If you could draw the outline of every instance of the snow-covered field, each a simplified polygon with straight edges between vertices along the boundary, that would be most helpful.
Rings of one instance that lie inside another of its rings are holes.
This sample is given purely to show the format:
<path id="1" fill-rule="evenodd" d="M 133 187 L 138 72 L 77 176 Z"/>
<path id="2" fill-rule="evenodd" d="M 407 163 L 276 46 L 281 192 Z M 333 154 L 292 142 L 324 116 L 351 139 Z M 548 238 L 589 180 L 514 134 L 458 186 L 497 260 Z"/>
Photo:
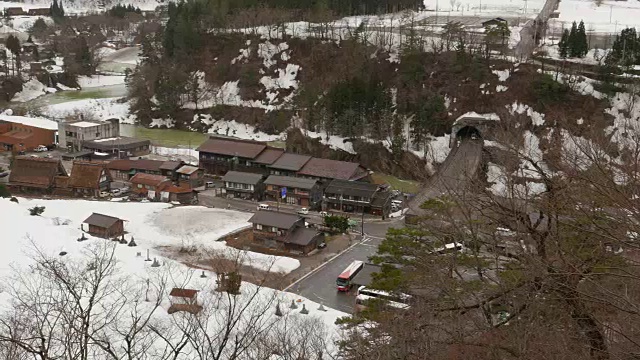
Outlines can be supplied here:
<path id="1" fill-rule="evenodd" d="M 598 6 L 597 2 L 593 0 L 563 0 L 559 2 L 558 10 L 559 14 L 559 19 L 550 19 L 549 26 L 554 29 L 570 28 L 573 21 L 579 22 L 584 21 L 587 33 L 618 33 L 623 29 L 627 27 L 633 27 L 640 28 L 638 20 L 640 17 L 640 2 L 636 1 L 615 1 L 605 0 Z"/>
<path id="2" fill-rule="evenodd" d="M 319 304 L 295 295 L 242 282 L 239 295 L 229 297 L 215 290 L 215 274 L 209 271 L 193 270 L 181 264 L 159 256 L 153 246 L 172 244 L 180 245 L 186 241 L 192 241 L 200 246 L 224 247 L 224 243 L 216 243 L 215 239 L 224 233 L 245 225 L 248 214 L 194 207 L 170 208 L 168 204 L 97 202 L 74 200 L 30 200 L 19 198 L 19 204 L 0 198 L 0 212 L 2 216 L 2 238 L 5 244 L 0 255 L 0 275 L 5 281 L 0 287 L 0 313 L 17 311 L 13 304 L 17 292 L 27 296 L 30 286 L 39 283 L 37 296 L 45 296 L 52 301 L 60 295 L 52 283 L 43 283 L 43 273 L 32 268 L 36 258 L 44 258 L 58 262 L 69 268 L 74 281 L 89 281 L 92 268 L 96 263 L 91 254 L 99 253 L 109 257 L 112 245 L 117 264 L 114 273 L 109 272 L 101 287 L 102 295 L 95 300 L 102 311 L 92 316 L 92 322 L 110 321 L 101 325 L 96 334 L 109 340 L 118 354 L 126 350 L 121 345 L 131 320 L 137 316 L 150 316 L 149 324 L 161 330 L 172 339 L 190 317 L 181 312 L 170 316 L 167 311 L 171 303 L 168 294 L 173 287 L 188 288 L 199 290 L 197 303 L 203 306 L 201 317 L 208 332 L 215 335 L 231 318 L 238 319 L 230 331 L 239 336 L 247 331 L 256 331 L 266 326 L 275 329 L 289 321 L 299 320 L 314 321 L 328 330 L 324 335 L 331 349 L 332 340 L 338 335 L 334 321 L 345 314 L 331 309 L 319 310 Z M 90 236 L 87 241 L 79 242 L 81 222 L 93 212 L 125 218 L 126 241 L 135 238 L 137 248 Z M 159 336 L 145 337 L 148 341 L 147 356 L 168 346 Z M 194 343 L 189 343 L 178 359 L 194 359 Z M 281 269 L 295 265 L 291 259 L 277 258 L 274 266 Z M 37 205 L 46 206 L 42 216 L 30 216 L 27 209 Z M 152 267 L 152 262 L 145 261 L 147 248 L 151 251 L 151 257 L 158 260 L 159 267 Z M 248 253 L 244 255 L 256 264 L 265 256 Z M 275 303 L 279 302 L 283 317 L 275 316 Z M 294 299 L 298 304 L 298 310 L 287 307 Z M 259 323 L 244 320 L 249 317 L 260 317 Z M 60 350 L 60 343 L 51 344 L 51 351 Z M 53 333 L 66 331 L 54 324 Z M 310 314 L 300 314 L 303 303 Z M 160 308 L 153 308 L 157 300 Z M 41 319 L 29 318 L 35 322 Z M 227 313 L 232 306 L 235 310 Z M 39 309 L 27 308 L 34 312 Z"/>
<path id="3" fill-rule="evenodd" d="M 101 2 L 94 0 L 64 0 L 63 5 L 66 13 L 73 14 L 95 11 L 99 10 Z M 109 8 L 117 4 L 129 5 L 130 4 L 144 10 L 152 10 L 166 2 L 160 0 L 106 0 L 104 2 L 107 8 Z M 0 10 L 9 7 L 21 7 L 26 10 L 34 8 L 50 7 L 52 1 L 46 0 L 24 0 L 24 2 L 18 2 L 0 1 Z"/>
<path id="4" fill-rule="evenodd" d="M 8 206 L 13 206 L 13 212 L 27 214 L 27 209 L 36 205 L 45 205 L 47 209 L 40 219 L 44 219 L 40 225 L 32 227 L 24 227 L 18 222 L 8 222 L 9 228 L 2 236 L 23 237 L 28 234 L 40 242 L 45 242 L 54 251 L 61 251 L 62 247 L 72 246 L 67 250 L 70 254 L 77 243 L 68 241 L 80 236 L 80 223 L 93 212 L 116 216 L 126 220 L 125 231 L 134 236 L 138 245 L 137 252 L 149 249 L 154 253 L 157 246 L 187 247 L 191 246 L 224 253 L 237 251 L 216 240 L 227 233 L 250 226 L 247 222 L 251 214 L 221 209 L 211 209 L 197 206 L 172 208 L 166 203 L 127 203 L 72 200 L 33 200 L 21 199 L 20 205 L 3 203 L 2 214 L 10 213 Z M 283 257 L 276 257 L 247 251 L 243 256 L 247 261 L 247 265 L 261 269 L 287 273 L 299 267 L 299 260 Z M 68 225 L 54 227 L 62 232 L 55 236 L 60 237 L 59 241 L 47 240 L 51 231 L 46 224 L 55 222 L 55 218 L 70 221 Z M 10 261 L 18 255 L 11 248 L 4 252 L 7 256 L 0 266 L 0 276 Z M 135 255 L 129 247 L 121 250 L 124 257 Z M 22 208 L 19 212 L 16 207 Z"/>

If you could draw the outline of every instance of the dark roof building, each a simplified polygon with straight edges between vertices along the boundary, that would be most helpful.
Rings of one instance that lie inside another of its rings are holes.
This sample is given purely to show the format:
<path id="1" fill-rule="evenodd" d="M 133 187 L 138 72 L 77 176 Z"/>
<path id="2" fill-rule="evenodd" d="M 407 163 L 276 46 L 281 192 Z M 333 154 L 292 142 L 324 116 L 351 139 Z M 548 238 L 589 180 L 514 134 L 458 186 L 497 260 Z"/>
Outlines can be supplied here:
<path id="1" fill-rule="evenodd" d="M 225 183 L 250 184 L 255 185 L 262 181 L 263 176 L 260 174 L 242 172 L 234 171 L 228 171 L 222 179 Z"/>
<path id="2" fill-rule="evenodd" d="M 74 161 L 72 170 L 68 184 L 68 187 L 76 191 L 84 192 L 88 195 L 92 195 L 97 196 L 100 190 L 106 190 L 110 180 L 110 176 L 106 168 L 106 163 L 100 162 Z"/>
<path id="3" fill-rule="evenodd" d="M 124 234 L 123 220 L 116 217 L 106 215 L 97 213 L 92 213 L 83 223 L 88 224 L 89 228 L 87 232 L 92 235 L 107 238 L 111 238 L 120 236 Z"/>
<path id="4" fill-rule="evenodd" d="M 281 229 L 291 229 L 297 222 L 305 220 L 303 218 L 297 215 L 271 211 L 257 211 L 249 220 L 250 223 L 257 224 L 274 227 Z"/>
<path id="5" fill-rule="evenodd" d="M 54 177 L 59 176 L 67 177 L 68 175 L 60 160 L 47 158 L 40 158 L 34 157 L 20 156 L 15 158 L 11 168 L 11 172 L 9 176 L 9 186 L 17 189 L 26 191 L 34 189 L 45 190 L 52 190 L 54 183 Z"/>
<path id="6" fill-rule="evenodd" d="M 360 198 L 364 198 L 371 199 L 378 189 L 379 185 L 354 181 L 336 180 L 332 180 L 329 184 L 325 190 L 325 193 L 330 194 L 340 194 L 344 196 L 346 195 L 359 197 Z"/>
<path id="7" fill-rule="evenodd" d="M 273 169 L 280 170 L 295 172 L 299 171 L 306 163 L 310 161 L 311 156 L 288 153 L 284 153 L 272 164 L 269 167 Z"/>
<path id="8" fill-rule="evenodd" d="M 266 144 L 260 142 L 249 140 L 245 140 L 233 138 L 229 138 L 218 136 L 211 136 L 207 141 L 199 146 L 196 150 L 202 152 L 225 155 L 230 156 L 234 156 L 242 158 L 253 159 L 258 156 L 261 152 L 267 148 Z"/>
<path id="9" fill-rule="evenodd" d="M 298 175 L 303 176 L 312 177 L 329 180 L 329 179 L 348 180 L 361 180 L 368 176 L 368 171 L 358 163 L 349 162 L 317 158 L 312 158 L 298 171 Z"/>
<path id="10" fill-rule="evenodd" d="M 96 152 L 100 152 L 117 155 L 123 153 L 129 156 L 138 156 L 150 153 L 149 152 L 150 144 L 150 140 L 146 140 L 127 137 L 114 137 L 114 138 L 90 140 L 82 142 L 82 148 Z"/>
<path id="11" fill-rule="evenodd" d="M 280 187 L 296 188 L 301 189 L 312 189 L 318 182 L 314 179 L 300 178 L 296 177 L 275 175 L 270 175 L 265 181 L 265 185 L 276 185 Z"/>
<path id="12" fill-rule="evenodd" d="M 82 222 L 91 225 L 107 228 L 113 225 L 119 221 L 122 221 L 119 218 L 106 215 L 97 213 L 93 213 L 86 219 Z"/>
<path id="13" fill-rule="evenodd" d="M 135 185 L 140 184 L 148 186 L 151 186 L 155 188 L 160 187 L 164 183 L 171 180 L 162 175 L 151 174 L 143 173 L 136 173 L 130 180 L 131 183 Z"/>
<path id="14" fill-rule="evenodd" d="M 313 228 L 307 228 L 301 227 L 292 232 L 290 236 L 286 240 L 287 243 L 294 244 L 303 247 L 309 246 L 311 244 L 315 241 L 319 234 L 317 230 Z"/>
<path id="15" fill-rule="evenodd" d="M 270 165 L 277 161 L 284 153 L 284 149 L 274 148 L 267 148 L 254 159 L 254 163 L 265 165 Z"/>

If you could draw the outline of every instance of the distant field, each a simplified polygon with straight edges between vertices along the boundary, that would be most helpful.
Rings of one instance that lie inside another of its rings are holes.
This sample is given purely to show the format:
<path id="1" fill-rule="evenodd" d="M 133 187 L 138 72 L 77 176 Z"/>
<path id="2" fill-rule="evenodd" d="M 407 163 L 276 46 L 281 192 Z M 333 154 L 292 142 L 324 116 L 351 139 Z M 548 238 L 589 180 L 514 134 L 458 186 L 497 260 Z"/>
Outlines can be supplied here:
<path id="1" fill-rule="evenodd" d="M 406 193 L 410 193 L 414 194 L 418 192 L 420 184 L 419 182 L 411 180 L 406 180 L 400 179 L 391 175 L 375 173 L 372 176 L 375 183 L 382 184 L 386 183 L 390 185 L 394 189 L 399 190 Z"/>

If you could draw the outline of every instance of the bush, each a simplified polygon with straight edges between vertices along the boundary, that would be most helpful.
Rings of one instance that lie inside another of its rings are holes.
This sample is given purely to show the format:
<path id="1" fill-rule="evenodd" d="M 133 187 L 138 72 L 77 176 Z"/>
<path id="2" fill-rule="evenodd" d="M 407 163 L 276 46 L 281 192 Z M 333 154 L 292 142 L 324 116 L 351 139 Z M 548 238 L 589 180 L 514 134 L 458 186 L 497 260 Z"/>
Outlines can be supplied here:
<path id="1" fill-rule="evenodd" d="M 541 105 L 562 102 L 566 100 L 566 97 L 570 90 L 569 86 L 560 83 L 554 80 L 553 77 L 547 74 L 544 74 L 532 82 L 532 92 L 538 100 Z"/>
<path id="2" fill-rule="evenodd" d="M 35 206 L 35 207 L 28 209 L 30 213 L 31 216 L 39 216 L 45 211 L 45 207 L 43 206 Z"/>
<path id="3" fill-rule="evenodd" d="M 324 217 L 324 225 L 331 229 L 335 229 L 337 232 L 342 233 L 346 232 L 349 226 L 349 222 L 346 216 L 333 215 L 329 215 Z"/>
<path id="4" fill-rule="evenodd" d="M 7 198 L 11 197 L 11 193 L 10 192 L 5 185 L 1 184 L 0 185 L 0 198 Z"/>

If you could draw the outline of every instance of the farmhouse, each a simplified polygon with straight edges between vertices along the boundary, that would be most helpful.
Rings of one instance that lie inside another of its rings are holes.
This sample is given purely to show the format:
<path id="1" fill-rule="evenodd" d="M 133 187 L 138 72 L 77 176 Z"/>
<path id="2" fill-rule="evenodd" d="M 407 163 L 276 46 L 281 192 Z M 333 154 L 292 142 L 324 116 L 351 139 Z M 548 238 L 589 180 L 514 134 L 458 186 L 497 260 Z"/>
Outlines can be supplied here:
<path id="1" fill-rule="evenodd" d="M 51 194 L 56 186 L 56 179 L 61 177 L 66 178 L 68 175 L 61 161 L 56 159 L 27 157 L 25 156 L 20 156 L 15 158 L 11 168 L 11 172 L 9 178 L 9 188 L 13 191 L 25 193 L 34 193 Z"/>
<path id="2" fill-rule="evenodd" d="M 268 248 L 300 254 L 306 255 L 317 247 L 321 239 L 321 234 L 315 229 L 305 227 L 305 219 L 297 215 L 270 211 L 257 211 L 248 222 L 253 223 L 253 239 L 254 243 Z"/>

